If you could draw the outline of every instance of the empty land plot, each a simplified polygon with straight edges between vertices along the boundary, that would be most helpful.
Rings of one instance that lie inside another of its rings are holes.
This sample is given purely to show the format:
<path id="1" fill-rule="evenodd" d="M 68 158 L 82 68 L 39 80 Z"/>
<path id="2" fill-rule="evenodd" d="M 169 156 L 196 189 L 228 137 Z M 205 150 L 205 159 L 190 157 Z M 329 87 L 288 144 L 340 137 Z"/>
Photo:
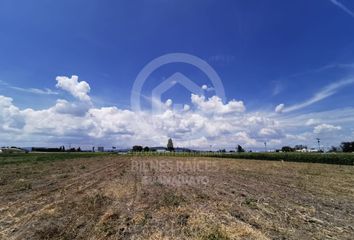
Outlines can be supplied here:
<path id="1" fill-rule="evenodd" d="M 182 157 L 112 156 L 97 156 L 97 157 L 53 161 L 27 162 L 23 161 L 19 164 L 5 164 L 0 166 L 0 239 L 6 239 L 327 239 L 352 239 L 354 232 L 354 170 L 353 166 L 247 160 Z"/>

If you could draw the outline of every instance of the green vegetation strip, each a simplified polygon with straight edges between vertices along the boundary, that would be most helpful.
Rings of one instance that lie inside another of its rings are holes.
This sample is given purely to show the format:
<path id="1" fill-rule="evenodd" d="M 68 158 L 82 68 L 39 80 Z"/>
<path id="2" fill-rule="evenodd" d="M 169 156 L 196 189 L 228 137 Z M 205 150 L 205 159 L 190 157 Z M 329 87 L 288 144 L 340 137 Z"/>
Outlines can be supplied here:
<path id="1" fill-rule="evenodd" d="M 331 153 L 239 153 L 235 154 L 221 154 L 214 157 L 227 158 L 250 159 L 259 160 L 286 161 L 290 162 L 321 163 L 327 164 L 350 165 L 354 165 L 354 153 L 335 153 L 337 154 Z"/>
<path id="2" fill-rule="evenodd" d="M 223 158 L 242 159 L 257 160 L 280 161 L 294 162 L 315 163 L 346 165 L 354 165 L 354 153 L 230 153 L 232 154 L 224 153 L 177 153 L 171 152 L 173 153 L 140 152 L 135 153 L 129 153 L 129 155 L 142 156 L 165 156 L 188 157 L 204 157 Z M 14 153 L 12 154 L 0 154 L 0 165 L 11 164 L 15 164 L 35 162 L 48 162 L 62 160 L 67 160 L 79 158 L 87 158 L 101 156 L 118 155 L 114 153 L 30 153 L 26 154 L 22 153 Z"/>
<path id="3" fill-rule="evenodd" d="M 87 158 L 100 156 L 104 156 L 111 155 L 108 153 L 27 153 L 29 154 L 22 153 L 2 154 L 4 153 L 0 154 L 0 165 L 11 164 L 29 163 L 44 162 L 50 162 L 54 161 L 67 160 L 79 158 Z"/>
<path id="4" fill-rule="evenodd" d="M 187 157 L 191 156 L 196 157 L 202 157 L 225 158 L 242 159 L 257 160 L 280 161 L 292 162 L 315 163 L 331 164 L 344 165 L 354 165 L 354 153 L 197 153 L 163 153 L 143 152 L 138 153 L 130 153 L 134 155 L 145 156 L 174 156 Z"/>

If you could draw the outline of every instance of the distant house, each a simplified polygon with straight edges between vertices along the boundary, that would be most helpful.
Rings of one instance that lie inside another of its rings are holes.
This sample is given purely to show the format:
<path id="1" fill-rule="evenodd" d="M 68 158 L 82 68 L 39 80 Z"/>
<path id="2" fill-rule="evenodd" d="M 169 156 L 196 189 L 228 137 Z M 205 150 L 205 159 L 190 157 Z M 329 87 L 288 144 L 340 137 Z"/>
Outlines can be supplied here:
<path id="1" fill-rule="evenodd" d="M 159 153 L 165 153 L 168 151 L 165 149 L 157 149 L 156 152 Z"/>
<path id="2" fill-rule="evenodd" d="M 303 152 L 304 153 L 310 151 L 306 148 L 302 148 L 304 149 L 299 149 L 295 151 L 297 152 Z"/>
<path id="3" fill-rule="evenodd" d="M 319 152 L 319 150 L 314 148 L 312 148 L 307 151 L 309 152 Z"/>
<path id="4" fill-rule="evenodd" d="M 0 153 L 5 153 L 3 154 L 8 153 L 28 153 L 29 151 L 25 149 L 14 147 L 5 147 L 0 149 Z"/>

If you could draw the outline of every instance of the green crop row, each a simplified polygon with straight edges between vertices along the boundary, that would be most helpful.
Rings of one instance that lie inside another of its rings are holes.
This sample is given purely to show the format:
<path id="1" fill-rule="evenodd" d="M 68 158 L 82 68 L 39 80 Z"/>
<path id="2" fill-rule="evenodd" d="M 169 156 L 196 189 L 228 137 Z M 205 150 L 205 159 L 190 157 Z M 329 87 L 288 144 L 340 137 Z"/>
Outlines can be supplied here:
<path id="1" fill-rule="evenodd" d="M 137 153 L 129 153 L 133 155 L 144 156 L 165 156 L 188 157 L 192 156 L 195 157 L 203 157 L 224 158 L 241 159 L 258 160 L 281 161 L 293 162 L 316 163 L 332 164 L 345 165 L 354 165 L 354 153 L 206 153 L 200 152 L 184 153 L 164 152 L 166 153 L 146 152 L 141 152 Z"/>
<path id="2" fill-rule="evenodd" d="M 9 153 L 5 154 L 3 153 L 1 154 L 0 155 L 0 165 L 9 164 L 18 164 L 22 163 L 39 162 L 46 162 L 62 160 L 67 160 L 79 158 L 87 158 L 101 156 L 105 155 L 109 155 L 109 153 L 27 153 L 29 154 L 21 153 Z"/>

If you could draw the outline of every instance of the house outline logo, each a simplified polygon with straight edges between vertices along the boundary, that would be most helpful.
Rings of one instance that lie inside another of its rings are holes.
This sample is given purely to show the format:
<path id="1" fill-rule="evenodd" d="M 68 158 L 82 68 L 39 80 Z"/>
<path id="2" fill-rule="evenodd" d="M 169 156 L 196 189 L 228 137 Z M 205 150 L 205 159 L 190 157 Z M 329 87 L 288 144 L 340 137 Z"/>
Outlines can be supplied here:
<path id="1" fill-rule="evenodd" d="M 182 85 L 184 87 L 192 93 L 200 95 L 203 95 L 203 91 L 202 88 L 195 83 L 183 74 L 179 72 L 176 72 L 152 90 L 152 99 L 154 99 L 153 103 L 152 101 L 152 106 L 153 112 L 160 112 L 164 109 L 161 106 L 162 99 L 161 98 L 163 93 L 164 93 L 178 84 Z"/>
<path id="2" fill-rule="evenodd" d="M 141 93 L 144 83 L 153 72 L 162 66 L 173 63 L 184 63 L 192 65 L 204 73 L 208 77 L 211 82 L 216 95 L 221 98 L 223 102 L 226 102 L 225 92 L 224 87 L 220 78 L 216 71 L 205 61 L 202 59 L 193 55 L 185 53 L 172 53 L 163 55 L 150 61 L 138 74 L 133 86 L 131 94 L 131 109 L 136 112 L 142 111 L 140 97 L 141 99 Z M 180 72 L 176 72 L 153 89 L 151 98 L 158 101 L 152 101 L 152 107 L 154 111 L 161 111 L 161 100 L 162 94 L 174 86 L 178 83 L 194 94 L 203 95 L 203 89 L 190 79 Z"/>

